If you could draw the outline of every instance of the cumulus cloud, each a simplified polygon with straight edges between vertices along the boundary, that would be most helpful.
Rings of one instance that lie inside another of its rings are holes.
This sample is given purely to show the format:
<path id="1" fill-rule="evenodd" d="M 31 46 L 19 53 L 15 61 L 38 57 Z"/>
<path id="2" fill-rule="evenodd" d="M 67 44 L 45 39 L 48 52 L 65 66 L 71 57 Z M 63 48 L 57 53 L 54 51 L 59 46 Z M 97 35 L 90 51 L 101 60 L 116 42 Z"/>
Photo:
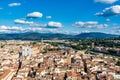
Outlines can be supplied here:
<path id="1" fill-rule="evenodd" d="M 0 32 L 8 33 L 11 32 L 20 32 L 25 30 L 21 27 L 13 26 L 12 27 L 3 25 L 1 26 L 0 27 Z"/>
<path id="2" fill-rule="evenodd" d="M 62 23 L 58 22 L 52 22 L 54 21 L 49 22 L 46 24 L 42 24 L 31 21 L 27 21 L 22 19 L 17 19 L 13 21 L 15 22 L 13 23 L 18 24 L 25 25 L 37 27 L 46 28 L 61 28 L 62 27 Z"/>
<path id="3" fill-rule="evenodd" d="M 36 27 L 37 28 L 30 27 L 32 28 L 26 28 L 15 26 L 9 26 L 1 25 L 0 28 L 0 33 L 18 33 L 22 32 L 20 33 L 27 32 L 38 32 L 42 31 L 42 28 Z"/>
<path id="4" fill-rule="evenodd" d="M 28 32 L 40 32 L 44 29 L 38 27 L 36 28 L 27 28 L 25 29 L 27 33 Z"/>
<path id="5" fill-rule="evenodd" d="M 100 24 L 96 21 L 89 21 L 85 22 L 79 21 L 77 22 L 76 22 L 72 25 L 74 26 L 82 28 L 105 28 L 109 26 L 106 24 Z"/>
<path id="6" fill-rule="evenodd" d="M 36 23 L 32 21 L 26 21 L 21 19 L 17 19 L 13 21 L 15 22 L 13 23 L 17 24 L 26 25 L 38 27 L 42 27 L 43 26 L 44 27 L 46 25 L 42 24 Z"/>
<path id="7" fill-rule="evenodd" d="M 49 23 L 48 21 L 47 28 L 61 28 L 63 26 L 62 23 L 58 22 L 50 21 Z"/>
<path id="8" fill-rule="evenodd" d="M 95 0 L 95 2 L 98 2 L 106 4 L 111 4 L 117 2 L 119 0 Z"/>
<path id="9" fill-rule="evenodd" d="M 22 4 L 20 3 L 12 3 L 8 4 L 9 7 L 20 6 Z"/>
<path id="10" fill-rule="evenodd" d="M 34 22 L 33 24 L 29 24 L 29 26 L 40 27 L 44 27 L 42 28 L 46 27 L 46 24 L 42 24 L 36 23 Z"/>
<path id="11" fill-rule="evenodd" d="M 1 27 L 0 25 L 0 29 L 4 29 L 2 30 L 7 29 L 7 27 L 3 25 Z"/>
<path id="12" fill-rule="evenodd" d="M 46 16 L 46 19 L 51 19 L 53 17 L 51 16 Z"/>
<path id="13" fill-rule="evenodd" d="M 95 15 L 98 16 L 108 17 L 116 15 L 119 15 L 120 13 L 120 5 L 117 5 L 113 6 L 106 8 L 101 12 L 96 13 Z"/>
<path id="14" fill-rule="evenodd" d="M 50 28 L 51 29 L 37 27 L 25 27 L 13 26 L 9 26 L 1 25 L 0 28 L 0 33 L 18 33 L 31 32 L 45 33 L 57 33 L 55 32 L 59 33 L 60 32 L 56 29 Z"/>
<path id="15" fill-rule="evenodd" d="M 40 18 L 44 15 L 42 13 L 38 12 L 31 12 L 33 13 L 28 13 L 27 16 L 29 18 Z"/>
<path id="16" fill-rule="evenodd" d="M 17 19 L 13 21 L 17 24 L 28 24 L 29 25 L 34 23 L 35 22 L 31 22 L 20 19 Z"/>

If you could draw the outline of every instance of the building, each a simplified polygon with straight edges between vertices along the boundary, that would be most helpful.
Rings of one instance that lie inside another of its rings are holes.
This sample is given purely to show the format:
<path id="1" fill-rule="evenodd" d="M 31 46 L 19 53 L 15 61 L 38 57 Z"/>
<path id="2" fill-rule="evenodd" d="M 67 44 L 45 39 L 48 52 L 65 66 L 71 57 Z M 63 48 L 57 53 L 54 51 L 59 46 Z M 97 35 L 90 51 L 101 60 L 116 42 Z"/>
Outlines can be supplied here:
<path id="1" fill-rule="evenodd" d="M 93 50 L 95 47 L 95 46 L 94 42 L 92 42 L 91 47 Z"/>
<path id="2" fill-rule="evenodd" d="M 30 47 L 28 46 L 26 46 L 22 48 L 22 56 L 31 56 L 32 55 L 32 51 Z"/>

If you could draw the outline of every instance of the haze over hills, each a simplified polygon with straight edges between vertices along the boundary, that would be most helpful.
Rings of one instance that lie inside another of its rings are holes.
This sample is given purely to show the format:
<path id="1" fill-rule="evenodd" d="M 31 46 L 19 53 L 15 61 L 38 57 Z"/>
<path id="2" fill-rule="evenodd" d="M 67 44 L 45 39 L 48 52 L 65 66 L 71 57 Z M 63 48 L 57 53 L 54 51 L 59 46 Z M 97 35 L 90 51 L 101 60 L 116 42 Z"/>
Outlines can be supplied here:
<path id="1" fill-rule="evenodd" d="M 54 39 L 87 39 L 102 38 L 107 38 L 116 37 L 120 36 L 120 35 L 116 35 L 108 34 L 97 32 L 92 32 L 88 33 L 83 33 L 76 35 L 71 35 L 56 33 L 19 33 L 5 34 L 0 34 L 0 40 L 38 40 L 45 39 L 49 40 Z"/>
<path id="2" fill-rule="evenodd" d="M 75 34 L 75 38 L 84 38 L 88 39 L 97 38 L 107 38 L 116 37 L 120 36 L 120 35 L 109 34 L 97 32 L 92 32 L 88 33 L 83 33 L 76 35 Z"/>

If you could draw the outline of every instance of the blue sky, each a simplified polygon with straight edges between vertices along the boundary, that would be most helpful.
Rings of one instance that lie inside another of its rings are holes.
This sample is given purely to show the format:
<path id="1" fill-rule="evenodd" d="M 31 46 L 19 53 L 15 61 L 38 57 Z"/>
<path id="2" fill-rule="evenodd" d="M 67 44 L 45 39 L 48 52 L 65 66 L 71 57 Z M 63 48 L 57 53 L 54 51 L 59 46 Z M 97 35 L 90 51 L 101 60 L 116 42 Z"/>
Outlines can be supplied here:
<path id="1" fill-rule="evenodd" d="M 74 34 L 78 34 L 84 32 L 101 32 L 115 34 L 120 34 L 120 1 L 118 0 L 35 0 L 0 0 L 0 33 L 11 33 L 28 32 L 32 32 L 53 33 L 57 33 Z"/>

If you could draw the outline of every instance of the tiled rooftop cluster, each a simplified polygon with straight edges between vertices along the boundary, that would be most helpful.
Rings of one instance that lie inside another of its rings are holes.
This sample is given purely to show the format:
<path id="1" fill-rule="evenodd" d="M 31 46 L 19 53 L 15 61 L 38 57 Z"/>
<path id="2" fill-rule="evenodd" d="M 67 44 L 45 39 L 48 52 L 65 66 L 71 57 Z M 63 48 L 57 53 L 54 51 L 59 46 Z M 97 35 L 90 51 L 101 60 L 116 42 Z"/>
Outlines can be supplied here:
<path id="1" fill-rule="evenodd" d="M 84 54 L 84 52 L 82 51 L 75 51 L 71 48 L 67 48 L 59 50 L 51 51 L 47 51 L 47 52 L 43 54 L 42 52 L 43 48 L 43 46 L 45 47 L 48 45 L 39 42 L 40 43 L 34 44 L 30 44 L 30 41 L 12 41 L 12 44 L 11 41 L 1 41 L 1 45 L 5 44 L 4 45 L 4 47 L 0 48 L 0 80 L 115 80 L 120 79 L 120 67 L 115 65 L 115 63 L 119 60 L 116 58 L 105 56 L 101 55 L 103 54 L 98 55 Z M 28 56 L 30 55 L 23 56 L 22 54 L 22 50 L 21 46 L 28 46 L 32 51 L 32 55 Z M 50 45 L 49 45 L 49 46 L 54 47 Z M 20 45 L 17 44 L 19 43 Z M 8 44 L 9 43 L 11 44 Z M 24 44 L 25 43 L 27 44 Z"/>

